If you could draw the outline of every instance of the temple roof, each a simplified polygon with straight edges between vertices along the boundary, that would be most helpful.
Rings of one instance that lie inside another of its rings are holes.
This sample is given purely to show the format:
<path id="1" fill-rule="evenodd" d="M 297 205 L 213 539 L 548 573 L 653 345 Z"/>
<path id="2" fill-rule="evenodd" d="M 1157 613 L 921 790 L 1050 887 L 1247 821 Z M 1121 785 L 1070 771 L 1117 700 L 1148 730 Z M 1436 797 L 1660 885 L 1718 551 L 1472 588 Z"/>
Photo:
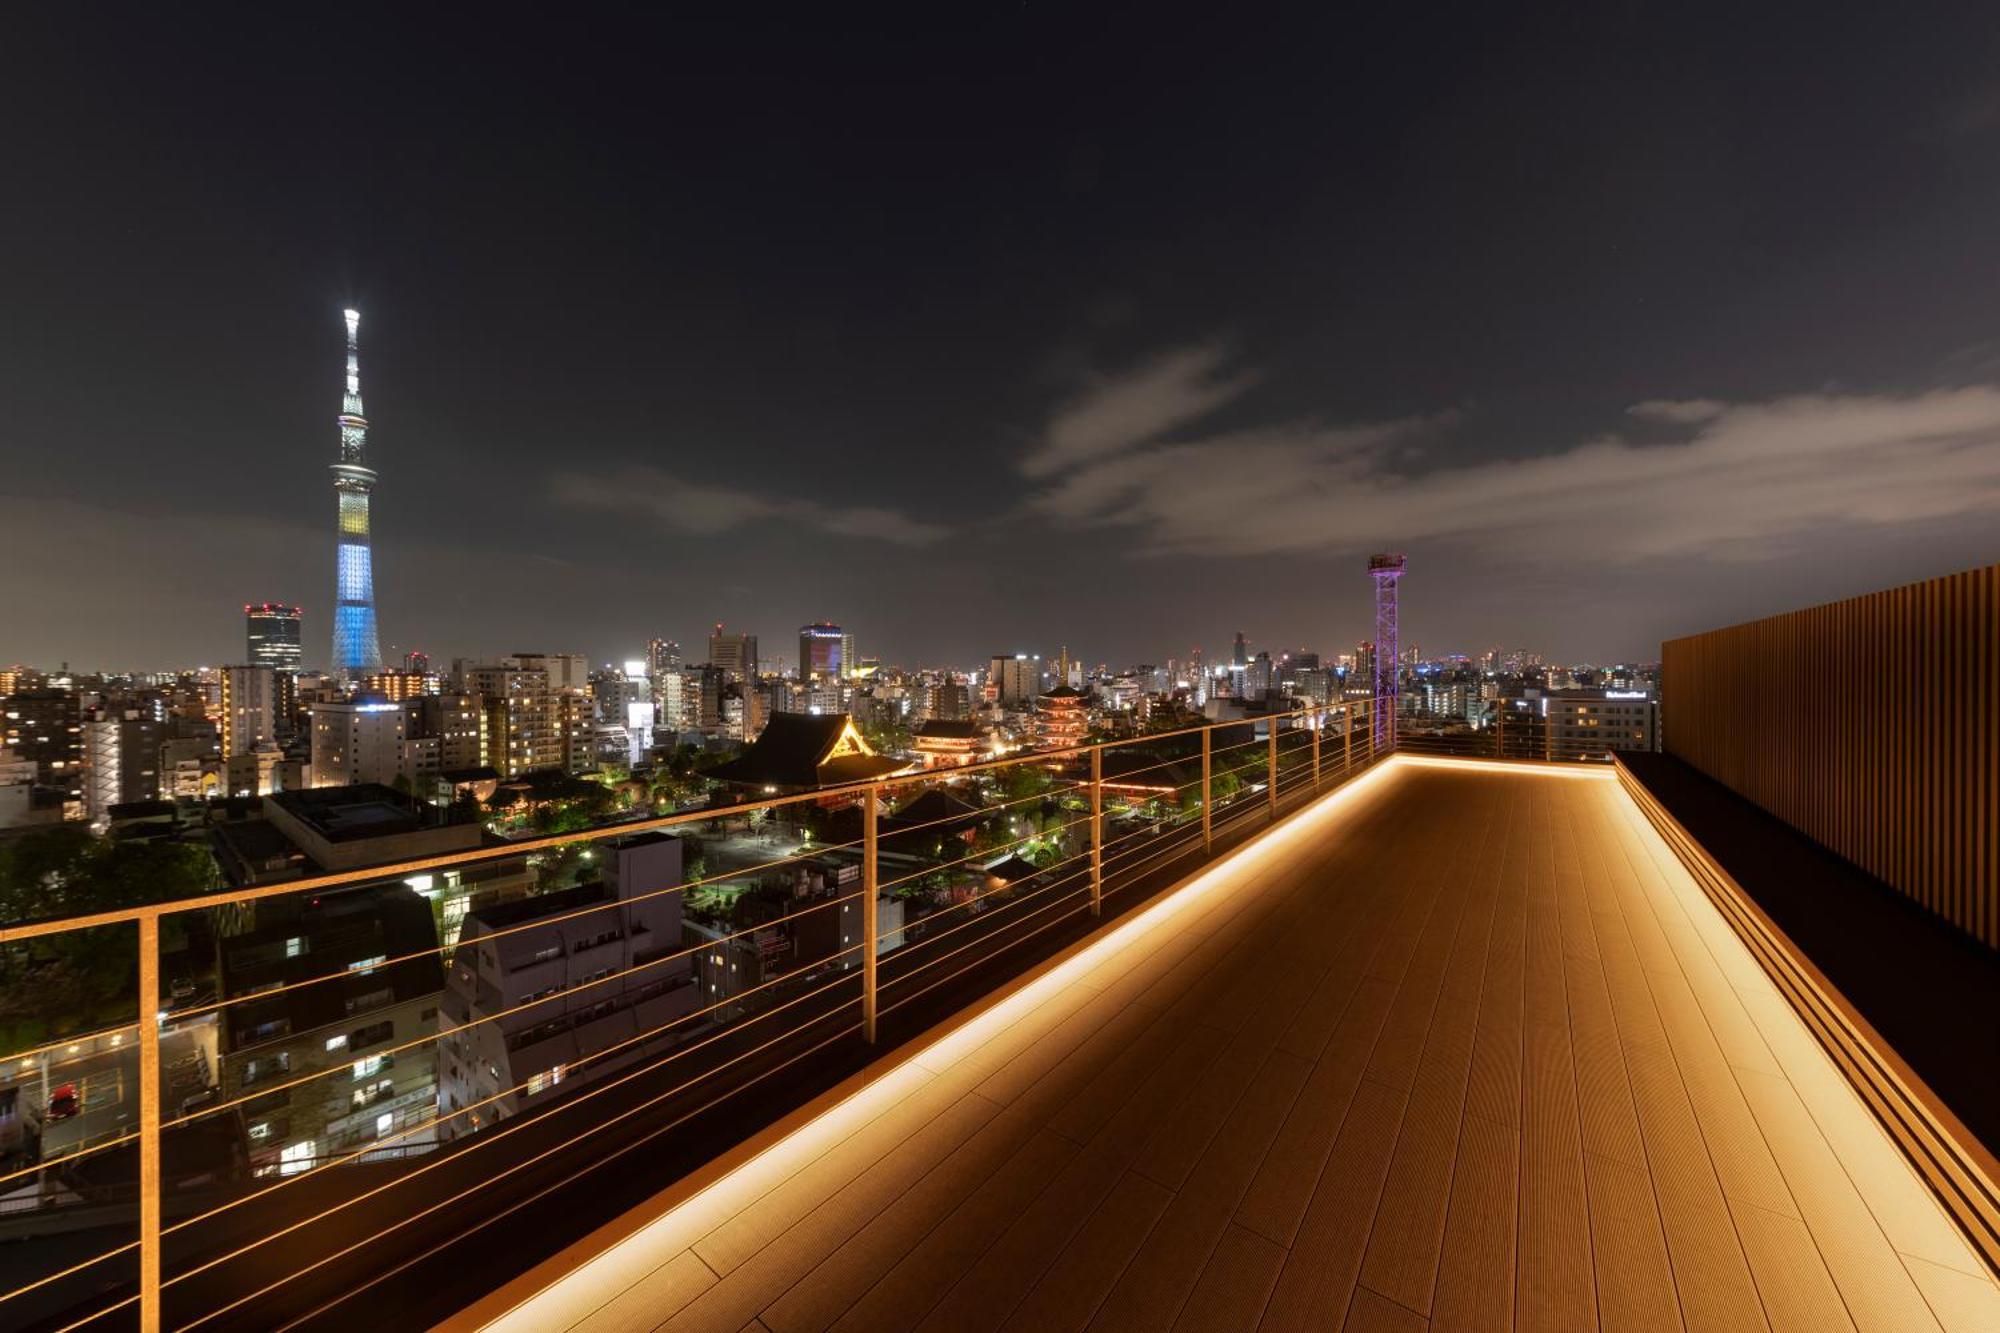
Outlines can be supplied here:
<path id="1" fill-rule="evenodd" d="M 709 771 L 710 776 L 732 783 L 800 789 L 831 786 L 883 776 L 907 767 L 904 760 L 878 754 L 866 742 L 847 714 L 775 713 L 746 753 Z"/>

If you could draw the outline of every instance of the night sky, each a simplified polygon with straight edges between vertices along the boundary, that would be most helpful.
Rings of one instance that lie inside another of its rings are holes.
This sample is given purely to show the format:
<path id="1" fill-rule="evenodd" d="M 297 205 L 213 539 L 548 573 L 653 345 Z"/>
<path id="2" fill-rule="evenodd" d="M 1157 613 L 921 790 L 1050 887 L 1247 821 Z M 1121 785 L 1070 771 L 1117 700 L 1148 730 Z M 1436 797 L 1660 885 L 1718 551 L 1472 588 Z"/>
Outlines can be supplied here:
<path id="1" fill-rule="evenodd" d="M 1344 650 L 1369 631 L 1368 550 L 1406 549 L 1404 640 L 1436 652 L 1519 646 L 1574 660 L 1652 659 L 1662 637 L 2000 559 L 2000 40 L 1990 7 L 1585 5 L 1303 6 L 1282 22 L 1251 6 L 1031 6 L 932 6 L 922 20 L 849 5 L 740 22 L 571 6 L 442 8 L 421 27 L 408 6 L 96 7 L 96 19 L 11 14 L 0 81 L 0 475 L 10 572 L 0 585 L 0 660 L 146 670 L 241 658 L 243 601 L 302 603 L 309 664 L 327 660 L 342 305 L 361 308 L 383 649 L 449 656 L 537 650 L 631 657 L 655 634 L 698 643 L 718 618 L 788 660 L 795 626 L 825 617 L 854 630 L 861 652 L 915 665 L 1057 649 L 1116 665 L 1229 646 Z"/>

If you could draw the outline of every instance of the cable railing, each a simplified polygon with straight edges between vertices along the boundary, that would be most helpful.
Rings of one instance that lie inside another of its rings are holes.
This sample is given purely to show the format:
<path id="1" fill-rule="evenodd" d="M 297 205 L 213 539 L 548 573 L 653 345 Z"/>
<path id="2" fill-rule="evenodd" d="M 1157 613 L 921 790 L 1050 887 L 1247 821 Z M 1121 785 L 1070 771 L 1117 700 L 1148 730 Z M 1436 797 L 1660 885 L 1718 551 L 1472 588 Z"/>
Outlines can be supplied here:
<path id="1" fill-rule="evenodd" d="M 1587 763 L 1610 764 L 1615 753 L 1654 749 L 1654 731 L 1628 722 L 1618 715 L 1577 714 L 1573 703 L 1553 711 L 1499 708 L 1477 723 L 1410 716 L 1399 718 L 1394 743 L 1398 752 L 1419 755 L 1558 763 Z"/>
<path id="2" fill-rule="evenodd" d="M 7 985 L 44 950 L 79 931 L 126 931 L 135 959 L 127 1020 L 0 1057 L 0 1173 L 0 1326 L 187 1328 L 277 1322 L 325 1308 L 680 1127 L 713 1138 L 708 1112 L 760 1084 L 802 1100 L 864 1063 L 892 1013 L 899 1039 L 945 1017 L 1283 814 L 1375 764 L 1394 744 L 1370 732 L 1371 700 L 1353 699 L 805 791 L 213 895 L 0 927 Z M 214 956 L 212 988 L 163 987 L 162 926 Z"/>

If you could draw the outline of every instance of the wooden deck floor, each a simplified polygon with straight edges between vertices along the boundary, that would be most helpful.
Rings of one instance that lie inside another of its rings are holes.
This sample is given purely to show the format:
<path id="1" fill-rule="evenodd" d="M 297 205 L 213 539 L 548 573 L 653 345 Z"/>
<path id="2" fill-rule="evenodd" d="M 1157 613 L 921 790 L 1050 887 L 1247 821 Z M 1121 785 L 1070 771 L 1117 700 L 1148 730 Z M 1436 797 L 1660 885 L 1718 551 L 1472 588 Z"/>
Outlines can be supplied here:
<path id="1" fill-rule="evenodd" d="M 1425 1329 L 2000 1329 L 2000 1289 L 1721 919 L 1610 778 L 1401 761 L 1274 832 L 1161 908 L 878 1079 L 724 1179 L 648 1221 L 491 1322 L 507 1330 L 698 1330 Z"/>

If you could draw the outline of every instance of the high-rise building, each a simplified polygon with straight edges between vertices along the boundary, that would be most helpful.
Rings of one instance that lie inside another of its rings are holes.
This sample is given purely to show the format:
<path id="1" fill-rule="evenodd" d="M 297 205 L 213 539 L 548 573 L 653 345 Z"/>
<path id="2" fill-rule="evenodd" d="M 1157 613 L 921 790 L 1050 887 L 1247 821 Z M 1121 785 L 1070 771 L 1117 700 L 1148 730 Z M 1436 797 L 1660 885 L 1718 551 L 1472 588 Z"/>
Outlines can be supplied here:
<path id="1" fill-rule="evenodd" d="M 302 654 L 302 617 L 299 608 L 275 603 L 245 604 L 246 636 L 246 663 L 289 672 L 299 670 Z"/>
<path id="2" fill-rule="evenodd" d="M 223 667 L 220 674 L 221 692 L 220 736 L 222 756 L 225 760 L 252 751 L 258 744 L 275 740 L 280 703 L 276 686 L 276 673 L 271 667 L 260 665 L 241 665 Z"/>
<path id="3" fill-rule="evenodd" d="M 340 458 L 332 467 L 336 481 L 338 534 L 332 670 L 343 680 L 358 680 L 382 667 L 372 576 L 371 494 L 378 475 L 367 463 L 366 440 L 368 424 L 364 416 L 358 376 L 358 310 L 344 310 L 346 333 L 346 376 L 342 411 L 339 417 Z"/>
<path id="4" fill-rule="evenodd" d="M 1009 656 L 997 655 L 991 657 L 985 685 L 986 698 L 1006 709 L 1027 709 L 1040 691 L 1040 659 L 1022 654 Z"/>
<path id="5" fill-rule="evenodd" d="M 683 666 L 683 656 L 681 646 L 677 641 L 661 638 L 650 640 L 648 651 L 648 675 L 657 682 L 667 671 Z"/>
<path id="6" fill-rule="evenodd" d="M 757 642 L 754 635 L 724 633 L 722 623 L 718 621 L 709 639 L 709 664 L 723 670 L 726 678 L 738 681 L 754 679 L 757 669 Z"/>
<path id="7" fill-rule="evenodd" d="M 842 654 L 846 637 L 839 626 L 826 622 L 817 622 L 799 629 L 798 677 L 801 681 L 837 679 L 845 673 L 846 661 Z"/>

